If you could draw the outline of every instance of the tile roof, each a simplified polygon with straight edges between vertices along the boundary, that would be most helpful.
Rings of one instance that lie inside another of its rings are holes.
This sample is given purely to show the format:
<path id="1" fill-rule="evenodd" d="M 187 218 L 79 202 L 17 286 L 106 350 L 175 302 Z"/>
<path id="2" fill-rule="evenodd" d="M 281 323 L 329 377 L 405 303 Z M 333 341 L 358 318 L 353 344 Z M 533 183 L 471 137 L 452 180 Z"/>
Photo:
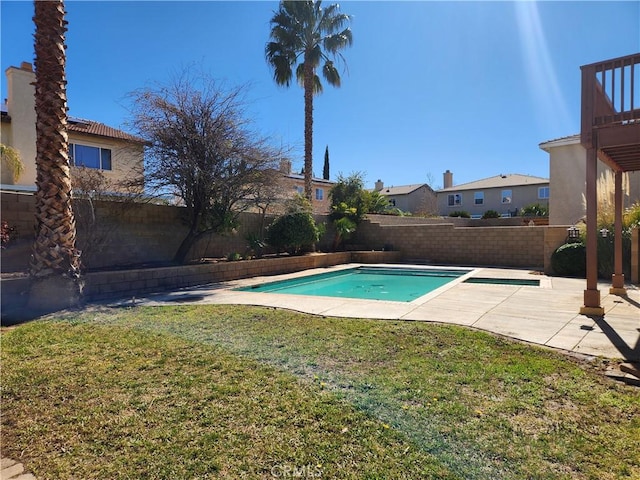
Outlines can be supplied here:
<path id="1" fill-rule="evenodd" d="M 145 143 L 144 140 L 136 136 L 115 128 L 111 127 L 99 122 L 70 116 L 68 119 L 68 131 L 73 132 L 82 133 L 90 135 L 94 135 L 139 143 Z M 8 114 L 8 110 L 6 102 L 5 103 L 0 104 L 0 112 L 3 122 L 10 122 L 11 118 Z"/>
<path id="2" fill-rule="evenodd" d="M 135 142 L 140 143 L 145 143 L 142 139 L 126 132 L 113 128 L 101 123 L 90 120 L 81 119 L 74 117 L 69 117 L 68 122 L 68 128 L 70 132 L 74 132 L 87 134 Z"/>
<path id="3" fill-rule="evenodd" d="M 550 179 L 520 174 L 507 174 L 505 175 L 499 175 L 471 182 L 454 186 L 446 189 L 439 190 L 439 192 L 443 192 L 497 188 L 512 187 L 516 186 L 531 185 L 548 184 Z"/>
<path id="4" fill-rule="evenodd" d="M 312 177 L 312 181 L 318 183 L 323 183 L 330 184 L 332 185 L 336 183 L 335 181 L 328 180 L 321 178 L 316 177 Z M 303 180 L 304 182 L 304 176 L 303 174 L 299 174 L 289 173 L 290 174 L 285 174 L 285 177 L 297 180 Z"/>
<path id="5" fill-rule="evenodd" d="M 383 189 L 378 192 L 382 195 L 388 196 L 397 195 L 405 195 L 409 194 L 418 189 L 426 185 L 425 182 L 421 184 L 416 184 L 400 186 L 393 186 L 381 188 Z"/>

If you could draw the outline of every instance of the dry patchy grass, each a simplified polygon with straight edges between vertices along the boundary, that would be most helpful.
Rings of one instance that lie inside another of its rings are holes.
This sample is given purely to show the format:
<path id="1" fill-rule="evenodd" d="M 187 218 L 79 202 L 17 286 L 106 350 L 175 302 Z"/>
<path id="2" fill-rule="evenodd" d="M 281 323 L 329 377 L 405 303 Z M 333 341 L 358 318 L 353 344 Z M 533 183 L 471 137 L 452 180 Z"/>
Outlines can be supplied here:
<path id="1" fill-rule="evenodd" d="M 640 478 L 640 392 L 637 388 L 616 384 L 598 374 L 599 362 L 585 363 L 549 351 L 459 327 L 417 323 L 325 318 L 274 309 L 227 306 L 176 306 L 85 312 L 54 322 L 39 322 L 17 328 L 3 336 L 3 436 L 8 435 L 15 454 L 22 452 L 45 478 L 272 478 L 281 466 L 317 468 L 324 478 L 524 478 L 595 479 Z"/>

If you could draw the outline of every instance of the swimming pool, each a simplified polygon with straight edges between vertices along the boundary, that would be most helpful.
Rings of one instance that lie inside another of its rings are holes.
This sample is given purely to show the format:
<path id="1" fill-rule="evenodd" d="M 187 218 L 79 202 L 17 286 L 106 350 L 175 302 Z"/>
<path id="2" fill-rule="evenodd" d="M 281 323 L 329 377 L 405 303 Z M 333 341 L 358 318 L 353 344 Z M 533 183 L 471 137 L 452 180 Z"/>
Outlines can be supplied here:
<path id="1" fill-rule="evenodd" d="M 461 269 L 372 267 L 357 267 L 339 271 L 319 274 L 244 287 L 235 289 L 242 291 L 280 293 L 287 294 L 354 298 L 376 300 L 385 300 L 401 302 L 410 302 L 425 295 L 472 271 Z"/>

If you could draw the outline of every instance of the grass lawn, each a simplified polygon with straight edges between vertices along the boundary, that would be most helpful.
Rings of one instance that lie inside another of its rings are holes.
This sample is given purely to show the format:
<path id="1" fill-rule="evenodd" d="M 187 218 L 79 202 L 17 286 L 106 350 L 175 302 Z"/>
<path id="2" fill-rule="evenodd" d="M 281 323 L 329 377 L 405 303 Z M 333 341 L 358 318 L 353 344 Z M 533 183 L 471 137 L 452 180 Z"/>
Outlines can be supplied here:
<path id="1" fill-rule="evenodd" d="M 20 461 L 40 479 L 157 479 L 252 478 L 457 479 L 640 479 L 640 389 L 611 381 L 602 376 L 603 360 L 581 361 L 554 352 L 463 328 L 425 323 L 326 318 L 267 308 L 210 305 L 91 310 L 4 330 L 2 334 L 2 454 Z"/>

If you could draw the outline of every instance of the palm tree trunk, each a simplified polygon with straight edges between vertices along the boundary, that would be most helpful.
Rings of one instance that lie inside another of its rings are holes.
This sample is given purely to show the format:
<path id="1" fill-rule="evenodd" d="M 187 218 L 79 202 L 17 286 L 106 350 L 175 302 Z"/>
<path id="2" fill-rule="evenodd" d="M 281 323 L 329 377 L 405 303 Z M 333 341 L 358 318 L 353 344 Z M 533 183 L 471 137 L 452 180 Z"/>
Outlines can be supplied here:
<path id="1" fill-rule="evenodd" d="M 305 61 L 304 68 L 304 92 L 305 114 L 304 139 L 305 144 L 304 167 L 305 197 L 312 203 L 312 186 L 313 164 L 312 158 L 313 136 L 313 88 L 314 84 L 313 79 L 314 74 L 311 62 Z"/>
<path id="2" fill-rule="evenodd" d="M 36 178 L 35 237 L 30 265 L 30 276 L 33 281 L 28 305 L 37 310 L 54 310 L 76 304 L 80 298 L 81 284 L 79 280 L 79 251 L 75 249 L 76 227 L 71 203 L 72 193 L 68 152 L 66 84 L 65 65 L 66 61 L 65 44 L 66 21 L 63 0 L 43 1 L 35 0 L 34 22 L 36 26 L 35 41 L 35 60 L 36 70 L 35 93 L 36 125 Z"/>

